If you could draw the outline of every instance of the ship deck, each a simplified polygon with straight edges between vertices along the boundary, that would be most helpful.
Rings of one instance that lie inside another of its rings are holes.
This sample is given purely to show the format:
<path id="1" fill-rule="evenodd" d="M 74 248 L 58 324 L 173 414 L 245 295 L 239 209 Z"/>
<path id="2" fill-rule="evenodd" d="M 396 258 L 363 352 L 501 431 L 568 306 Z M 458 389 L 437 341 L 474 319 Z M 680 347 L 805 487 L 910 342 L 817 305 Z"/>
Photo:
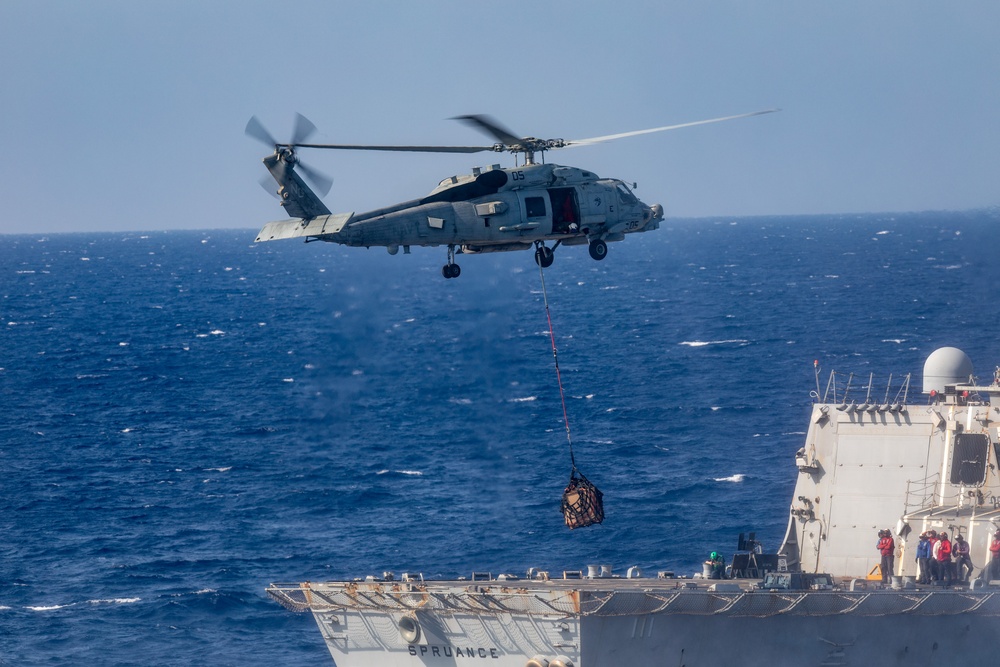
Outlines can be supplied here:
<path id="1" fill-rule="evenodd" d="M 804 615 L 854 614 L 878 616 L 903 613 L 923 615 L 966 613 L 1000 616 L 1000 584 L 945 588 L 907 584 L 896 589 L 882 587 L 879 581 L 845 580 L 824 590 L 760 589 L 758 580 L 709 580 L 634 578 L 611 578 L 497 580 L 304 582 L 300 584 L 271 584 L 266 593 L 288 609 L 318 613 L 335 611 L 378 612 L 396 615 L 420 611 L 445 615 L 462 614 L 539 615 L 557 617 L 628 616 L 660 613 L 765 617 L 781 614 Z"/>

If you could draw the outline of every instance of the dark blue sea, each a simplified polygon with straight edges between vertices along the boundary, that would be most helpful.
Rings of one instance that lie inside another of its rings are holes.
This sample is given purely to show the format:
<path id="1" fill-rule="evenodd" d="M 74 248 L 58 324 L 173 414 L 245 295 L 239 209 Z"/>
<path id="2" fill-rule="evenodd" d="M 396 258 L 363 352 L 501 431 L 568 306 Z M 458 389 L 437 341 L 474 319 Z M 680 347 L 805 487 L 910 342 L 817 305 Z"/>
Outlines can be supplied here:
<path id="1" fill-rule="evenodd" d="M 831 370 L 897 378 L 912 371 L 917 391 L 924 358 L 940 345 L 960 346 L 987 379 L 999 361 L 1000 211 L 959 213 L 681 220 L 611 245 L 607 260 L 594 262 L 584 248 L 560 248 L 545 275 L 577 465 L 605 493 L 605 524 L 569 531 L 558 508 L 571 466 L 538 271 L 529 252 L 460 257 L 461 278 L 443 280 L 444 249 L 415 249 L 411 255 L 290 241 L 254 245 L 255 230 L 0 236 L 0 665 L 327 665 L 331 661 L 310 615 L 288 612 L 264 595 L 267 584 L 421 571 L 425 577 L 583 568 L 592 562 L 693 574 L 710 550 L 733 551 L 739 533 L 754 530 L 769 550 L 783 537 L 818 361 L 823 383 Z"/>

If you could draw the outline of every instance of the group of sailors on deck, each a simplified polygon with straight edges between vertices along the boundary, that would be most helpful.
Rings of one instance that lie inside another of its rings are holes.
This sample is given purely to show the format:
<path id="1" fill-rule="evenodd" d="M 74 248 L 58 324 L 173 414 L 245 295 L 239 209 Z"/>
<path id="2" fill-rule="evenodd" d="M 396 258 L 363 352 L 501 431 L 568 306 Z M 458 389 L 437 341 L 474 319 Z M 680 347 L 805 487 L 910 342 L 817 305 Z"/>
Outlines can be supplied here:
<path id="1" fill-rule="evenodd" d="M 960 533 L 951 541 L 946 531 L 928 530 L 920 535 L 915 558 L 917 566 L 917 584 L 929 585 L 936 583 L 945 586 L 950 586 L 955 583 L 967 583 L 975 570 L 971 557 L 969 544 Z M 889 529 L 879 531 L 879 540 L 876 547 L 881 556 L 880 568 L 883 584 L 888 584 L 893 568 L 895 553 L 895 542 Z M 979 577 L 986 581 L 1000 579 L 1000 529 L 994 533 L 990 546 L 990 560 L 980 573 Z"/>

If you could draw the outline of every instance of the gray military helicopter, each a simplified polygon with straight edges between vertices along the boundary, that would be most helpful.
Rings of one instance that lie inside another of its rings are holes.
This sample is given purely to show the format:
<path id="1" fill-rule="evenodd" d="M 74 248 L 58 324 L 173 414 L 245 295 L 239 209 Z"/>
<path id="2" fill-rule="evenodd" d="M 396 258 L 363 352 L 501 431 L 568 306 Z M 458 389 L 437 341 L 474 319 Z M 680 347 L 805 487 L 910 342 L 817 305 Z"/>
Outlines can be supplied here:
<path id="1" fill-rule="evenodd" d="M 290 219 L 268 223 L 256 238 L 257 242 L 302 237 L 308 242 L 319 240 L 359 247 L 384 246 L 394 256 L 402 246 L 405 255 L 412 246 L 447 246 L 447 262 L 441 270 L 445 278 L 457 278 L 461 272 L 454 255 L 535 249 L 535 263 L 544 268 L 551 266 L 557 246 L 588 245 L 591 258 L 601 261 L 608 253 L 607 242 L 624 240 L 625 234 L 655 230 L 663 219 L 663 206 L 643 204 L 622 180 L 601 177 L 584 169 L 544 163 L 544 151 L 594 144 L 639 135 L 771 113 L 775 109 L 578 140 L 522 138 L 486 115 L 468 115 L 455 118 L 491 136 L 496 142 L 488 146 L 419 146 L 324 144 L 307 143 L 317 127 L 298 113 L 290 142 L 277 141 L 254 116 L 250 119 L 244 132 L 275 149 L 262 161 L 278 185 L 277 194 Z M 351 150 L 456 153 L 505 152 L 515 154 L 515 167 L 503 168 L 498 163 L 486 168 L 474 168 L 471 174 L 446 178 L 426 196 L 369 212 L 333 214 L 306 184 L 295 168 L 325 196 L 333 180 L 299 161 L 296 150 L 301 148 Z M 517 155 L 524 156 L 519 166 Z"/>

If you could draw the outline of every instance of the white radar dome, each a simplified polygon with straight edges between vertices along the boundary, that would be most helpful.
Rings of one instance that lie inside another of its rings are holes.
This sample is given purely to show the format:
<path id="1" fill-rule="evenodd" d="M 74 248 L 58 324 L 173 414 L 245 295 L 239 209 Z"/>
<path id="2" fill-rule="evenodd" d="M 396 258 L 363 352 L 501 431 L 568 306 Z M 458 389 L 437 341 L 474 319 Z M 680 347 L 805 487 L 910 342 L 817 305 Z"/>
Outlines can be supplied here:
<path id="1" fill-rule="evenodd" d="M 928 394 L 933 390 L 940 393 L 944 392 L 945 385 L 951 385 L 968 383 L 973 373 L 973 366 L 971 360 L 962 350 L 952 347 L 942 347 L 931 353 L 925 362 L 923 373 L 923 393 Z"/>

